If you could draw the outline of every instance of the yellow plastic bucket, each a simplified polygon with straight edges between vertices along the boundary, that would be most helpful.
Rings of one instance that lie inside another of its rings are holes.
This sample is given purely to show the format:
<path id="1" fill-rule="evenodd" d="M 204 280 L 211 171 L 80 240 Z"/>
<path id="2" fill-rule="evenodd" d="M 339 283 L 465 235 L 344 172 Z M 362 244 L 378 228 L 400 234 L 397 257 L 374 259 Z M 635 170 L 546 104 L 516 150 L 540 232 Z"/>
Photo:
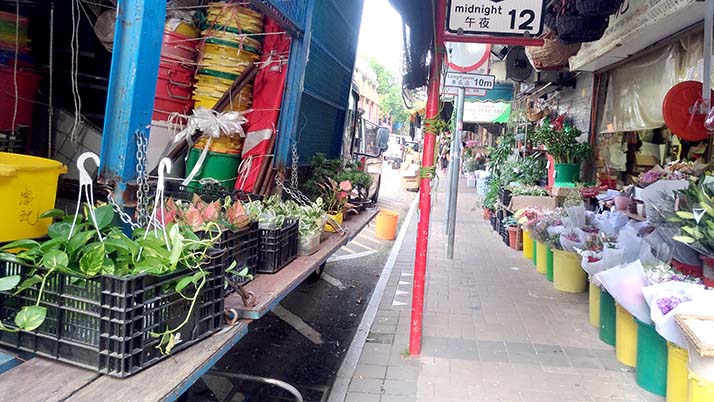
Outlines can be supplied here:
<path id="1" fill-rule="evenodd" d="M 546 243 L 538 241 L 536 241 L 536 252 L 537 256 L 536 261 L 537 261 L 536 266 L 538 272 L 545 275 L 547 272 L 547 251 L 548 247 Z"/>
<path id="2" fill-rule="evenodd" d="M 668 342 L 668 356 L 667 379 L 666 402 L 686 402 L 688 397 L 688 353 L 687 349 L 681 348 L 674 344 Z"/>
<path id="3" fill-rule="evenodd" d="M 589 321 L 592 326 L 599 329 L 600 323 L 600 305 L 601 291 L 600 287 L 594 284 L 593 284 L 592 279 L 589 286 Z"/>
<path id="4" fill-rule="evenodd" d="M 586 291 L 586 272 L 581 268 L 579 255 L 571 252 L 567 252 L 560 250 L 553 250 L 553 254 L 554 286 L 556 290 L 568 293 L 580 293 Z"/>
<path id="5" fill-rule="evenodd" d="M 707 381 L 693 373 L 690 369 L 688 375 L 688 402 L 710 402 L 714 401 L 714 383 Z"/>
<path id="6" fill-rule="evenodd" d="M 533 259 L 533 239 L 528 231 L 524 230 L 523 231 L 523 254 L 526 259 L 531 260 Z"/>
<path id="7" fill-rule="evenodd" d="M 636 367 L 637 357 L 637 325 L 632 315 L 618 304 L 616 304 L 616 356 L 618 361 L 627 366 L 632 367 Z"/>
<path id="8" fill-rule="evenodd" d="M 51 219 L 38 219 L 40 214 L 55 207 L 55 201 L 59 174 L 67 173 L 67 168 L 60 162 L 48 159 L 16 154 L 0 152 L 0 209 L 3 214 L 4 227 L 0 234 L 0 242 L 7 242 L 21 239 L 42 237 L 46 235 Z"/>
<path id="9" fill-rule="evenodd" d="M 376 238 L 384 240 L 393 240 L 396 238 L 397 228 L 399 216 L 398 212 L 382 209 L 381 209 L 376 219 Z"/>
<path id="10" fill-rule="evenodd" d="M 344 213 L 340 212 L 335 214 L 327 214 L 329 218 L 325 226 L 325 231 L 331 233 L 339 232 L 337 231 L 341 229 L 336 225 L 342 226 L 344 218 Z"/>

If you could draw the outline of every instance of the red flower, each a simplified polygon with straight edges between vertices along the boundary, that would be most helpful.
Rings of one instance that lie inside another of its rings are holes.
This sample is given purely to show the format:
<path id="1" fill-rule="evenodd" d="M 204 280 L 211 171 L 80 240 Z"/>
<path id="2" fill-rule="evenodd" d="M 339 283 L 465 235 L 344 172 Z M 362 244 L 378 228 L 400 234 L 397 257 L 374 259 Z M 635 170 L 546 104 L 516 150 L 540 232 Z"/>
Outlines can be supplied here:
<path id="1" fill-rule="evenodd" d="M 340 190 L 344 191 L 351 192 L 353 188 L 352 184 L 349 180 L 345 180 L 341 182 L 340 181 L 339 186 Z"/>

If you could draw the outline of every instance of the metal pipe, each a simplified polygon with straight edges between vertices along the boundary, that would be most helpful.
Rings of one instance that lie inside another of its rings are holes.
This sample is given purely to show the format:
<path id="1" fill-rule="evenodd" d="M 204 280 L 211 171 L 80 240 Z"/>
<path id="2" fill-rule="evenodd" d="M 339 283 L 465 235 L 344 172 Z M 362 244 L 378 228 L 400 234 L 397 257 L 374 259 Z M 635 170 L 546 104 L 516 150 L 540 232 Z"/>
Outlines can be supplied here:
<path id="1" fill-rule="evenodd" d="M 706 0 L 705 8 L 704 33 L 704 49 L 703 62 L 704 66 L 702 92 L 702 102 L 699 113 L 708 114 L 711 108 L 711 82 L 712 64 L 711 60 L 712 56 L 712 37 L 714 33 L 714 0 Z M 714 144 L 714 133 L 709 131 L 708 136 L 707 159 L 710 163 L 714 154 L 713 150 Z"/>
<path id="2" fill-rule="evenodd" d="M 427 257 L 431 203 L 431 178 L 422 176 L 420 180 L 419 205 L 419 218 L 417 230 L 416 251 L 413 279 L 413 283 L 410 338 L 409 343 L 409 352 L 412 357 L 420 354 L 424 300 Z M 439 110 L 440 55 L 434 55 L 432 61 L 426 113 L 426 118 L 431 119 L 438 116 Z M 436 137 L 436 133 L 429 133 L 425 132 L 423 141 L 422 168 L 434 167 L 434 156 Z"/>
<path id="3" fill-rule="evenodd" d="M 458 189 L 460 172 L 461 152 L 461 140 L 463 129 L 463 122 L 465 95 L 465 88 L 459 87 L 457 91 L 457 103 L 456 130 L 452 137 L 451 151 L 452 153 L 451 164 L 453 165 L 449 183 L 449 203 L 447 213 L 447 258 L 453 260 L 455 235 L 456 215 L 458 196 Z"/>

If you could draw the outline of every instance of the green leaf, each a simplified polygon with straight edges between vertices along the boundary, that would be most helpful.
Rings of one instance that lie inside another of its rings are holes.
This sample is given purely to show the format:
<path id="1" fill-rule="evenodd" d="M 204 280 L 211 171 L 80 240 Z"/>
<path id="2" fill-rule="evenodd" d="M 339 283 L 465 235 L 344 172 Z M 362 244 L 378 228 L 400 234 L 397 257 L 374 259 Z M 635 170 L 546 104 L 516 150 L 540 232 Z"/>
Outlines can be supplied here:
<path id="1" fill-rule="evenodd" d="M 38 249 L 41 255 L 46 253 L 51 250 L 55 249 L 59 249 L 63 248 L 67 241 L 66 237 L 61 237 L 57 238 L 51 239 L 42 243 Z"/>
<path id="2" fill-rule="evenodd" d="M 175 291 L 181 293 L 189 284 L 193 284 L 197 289 L 206 274 L 200 271 L 193 275 L 188 277 L 183 278 L 177 282 L 175 287 Z"/>
<path id="3" fill-rule="evenodd" d="M 80 270 L 86 275 L 90 277 L 94 277 L 101 272 L 104 265 L 105 252 L 104 243 L 93 243 L 84 247 L 79 263 Z"/>
<path id="4" fill-rule="evenodd" d="M 27 331 L 32 331 L 38 328 L 44 322 L 47 312 L 47 308 L 40 306 L 24 306 L 17 314 L 14 321 L 18 328 Z"/>
<path id="5" fill-rule="evenodd" d="M 109 258 L 105 257 L 104 260 L 102 267 L 101 272 L 104 275 L 115 275 L 115 264 L 113 260 Z"/>
<path id="6" fill-rule="evenodd" d="M 12 263 L 20 264 L 24 264 L 27 262 L 24 260 L 19 258 L 15 255 L 10 253 L 0 252 L 0 261 L 4 261 Z"/>
<path id="7" fill-rule="evenodd" d="M 34 275 L 22 282 L 17 289 L 13 295 L 17 295 L 33 286 L 42 282 L 42 277 L 38 275 Z"/>
<path id="8" fill-rule="evenodd" d="M 695 220 L 694 214 L 691 212 L 679 211 L 675 214 L 681 218 L 691 220 Z"/>
<path id="9" fill-rule="evenodd" d="M 237 261 L 233 261 L 228 268 L 225 269 L 225 273 L 230 273 L 234 271 L 237 267 Z"/>
<path id="10" fill-rule="evenodd" d="M 54 249 L 50 250 L 43 256 L 40 265 L 48 269 L 55 269 L 59 267 L 67 267 L 69 263 L 69 258 L 65 252 L 58 250 Z"/>
<path id="11" fill-rule="evenodd" d="M 41 244 L 35 240 L 29 239 L 21 240 L 14 241 L 4 245 L 4 246 L 0 247 L 0 250 L 29 249 L 31 249 L 39 246 Z"/>
<path id="12" fill-rule="evenodd" d="M 21 280 L 21 276 L 19 275 L 12 275 L 14 276 L 9 276 L 0 278 L 0 291 L 8 291 L 14 288 Z"/>
<path id="13" fill-rule="evenodd" d="M 115 215 L 111 205 L 105 204 L 95 209 L 95 214 L 97 226 L 101 230 L 105 228 L 110 225 L 113 221 Z"/>
<path id="14" fill-rule="evenodd" d="M 139 274 L 143 273 L 145 274 L 160 275 L 165 273 L 164 265 L 161 260 L 155 257 L 148 257 L 134 265 L 132 272 L 134 274 Z"/>
<path id="15" fill-rule="evenodd" d="M 66 239 L 69 237 L 69 233 L 71 228 L 71 224 L 66 222 L 55 222 L 57 223 L 50 224 L 48 228 L 48 236 L 53 239 L 60 239 L 58 238 Z"/>
<path id="16" fill-rule="evenodd" d="M 63 219 L 66 215 L 65 211 L 64 211 L 60 209 L 50 209 L 50 210 L 43 212 L 39 217 L 39 219 L 52 218 L 58 218 Z"/>
<path id="17" fill-rule="evenodd" d="M 94 236 L 96 232 L 92 231 L 85 231 L 74 234 L 68 242 L 67 247 L 67 251 L 71 256 L 87 244 Z"/>
<path id="18" fill-rule="evenodd" d="M 673 240 L 683 243 L 688 244 L 692 244 L 696 242 L 697 241 L 693 238 L 688 236 L 675 236 L 674 235 Z"/>

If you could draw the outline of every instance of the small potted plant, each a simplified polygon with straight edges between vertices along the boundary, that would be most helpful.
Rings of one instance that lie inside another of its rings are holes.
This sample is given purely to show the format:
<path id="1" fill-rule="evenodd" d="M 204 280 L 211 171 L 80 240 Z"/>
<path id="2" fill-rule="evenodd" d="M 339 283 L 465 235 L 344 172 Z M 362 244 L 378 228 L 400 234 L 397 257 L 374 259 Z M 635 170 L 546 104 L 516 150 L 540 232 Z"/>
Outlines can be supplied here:
<path id="1" fill-rule="evenodd" d="M 521 240 L 521 234 L 520 236 L 521 231 L 514 216 L 506 218 L 504 222 L 504 226 L 506 227 L 508 233 L 509 245 L 511 249 L 516 250 L 520 250 Z"/>
<path id="2" fill-rule="evenodd" d="M 333 233 L 338 231 L 344 220 L 344 215 L 349 195 L 353 189 L 352 182 L 345 180 L 339 183 L 332 179 L 328 179 L 328 182 L 321 185 L 324 195 L 323 199 L 325 204 L 325 208 L 327 212 L 328 220 L 325 226 L 325 230 L 328 232 Z"/>
<path id="3" fill-rule="evenodd" d="M 582 132 L 575 127 L 563 124 L 552 124 L 547 118 L 538 129 L 534 133 L 533 140 L 538 143 L 545 145 L 549 154 L 553 157 L 555 164 L 555 169 L 556 173 L 555 180 L 556 184 L 565 184 L 574 183 L 579 180 L 581 162 L 592 156 L 592 149 L 587 142 L 580 143 L 578 139 L 582 136 Z"/>

